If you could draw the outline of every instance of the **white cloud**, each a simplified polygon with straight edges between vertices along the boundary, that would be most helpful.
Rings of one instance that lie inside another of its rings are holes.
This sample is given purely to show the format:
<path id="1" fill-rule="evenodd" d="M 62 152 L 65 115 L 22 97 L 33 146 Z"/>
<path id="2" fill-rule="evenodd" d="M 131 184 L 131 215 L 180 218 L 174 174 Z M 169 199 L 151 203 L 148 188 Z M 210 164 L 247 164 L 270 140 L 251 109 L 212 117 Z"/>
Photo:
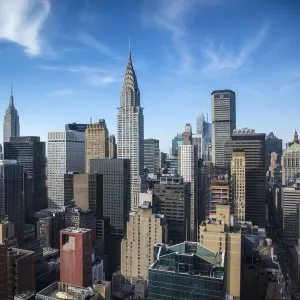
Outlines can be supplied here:
<path id="1" fill-rule="evenodd" d="M 71 95 L 75 93 L 75 90 L 67 89 L 63 89 L 65 90 L 58 90 L 50 92 L 48 95 L 51 96 L 55 97 L 56 96 L 66 96 Z"/>
<path id="2" fill-rule="evenodd" d="M 242 47 L 235 53 L 227 49 L 222 45 L 217 45 L 213 42 L 209 42 L 205 48 L 202 51 L 207 60 L 207 64 L 202 68 L 202 72 L 206 75 L 212 76 L 216 74 L 221 71 L 228 72 L 240 69 L 246 62 L 249 58 L 261 45 L 264 41 L 267 34 L 269 28 L 268 24 L 264 24 L 254 35 L 247 39 Z"/>
<path id="3" fill-rule="evenodd" d="M 86 81 L 91 85 L 96 86 L 100 86 L 107 85 L 113 83 L 118 82 L 121 80 L 116 77 L 110 76 L 109 75 L 103 76 L 91 75 L 93 76 L 88 76 L 86 77 Z"/>
<path id="4" fill-rule="evenodd" d="M 40 69 L 54 71 L 74 72 L 96 73 L 102 73 L 109 72 L 107 71 L 109 70 L 98 67 L 94 67 L 83 65 L 77 65 L 79 66 L 74 65 L 66 66 L 48 65 L 38 65 L 39 70 Z"/>
<path id="5" fill-rule="evenodd" d="M 93 48 L 105 55 L 109 56 L 115 59 L 122 60 L 126 59 L 125 58 L 117 54 L 108 46 L 97 40 L 91 36 L 83 32 L 79 34 L 79 42 L 91 48 Z"/>
<path id="6" fill-rule="evenodd" d="M 41 35 L 41 31 L 46 20 L 50 12 L 50 2 L 46 0 L 35 1 L 31 0 L 0 0 L 0 40 L 6 40 L 20 45 L 25 48 L 25 53 L 28 55 L 35 56 L 41 54 L 42 42 Z"/>

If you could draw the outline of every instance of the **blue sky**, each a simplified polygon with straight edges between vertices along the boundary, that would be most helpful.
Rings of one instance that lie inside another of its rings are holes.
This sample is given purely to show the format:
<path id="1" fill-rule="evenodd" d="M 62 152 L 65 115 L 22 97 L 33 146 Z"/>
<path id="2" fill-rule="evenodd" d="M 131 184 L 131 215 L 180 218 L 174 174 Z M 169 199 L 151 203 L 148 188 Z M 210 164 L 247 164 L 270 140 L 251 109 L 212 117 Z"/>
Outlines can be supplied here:
<path id="1" fill-rule="evenodd" d="M 212 90 L 227 88 L 235 90 L 237 99 L 237 127 L 250 127 L 259 132 L 273 132 L 285 141 L 292 140 L 294 128 L 300 129 L 299 107 L 300 103 L 300 1 L 276 0 L 126 0 L 1 0 L 0 5 L 0 108 L 3 116 L 9 101 L 11 81 L 13 85 L 16 109 L 20 112 L 21 135 L 39 135 L 46 142 L 48 131 L 64 129 L 64 124 L 70 122 L 89 122 L 90 117 L 105 118 L 111 135 L 116 132 L 116 119 L 122 80 L 126 65 L 128 49 L 128 35 L 131 37 L 132 56 L 141 92 L 141 103 L 144 108 L 145 126 L 145 138 L 156 138 L 160 140 L 162 150 L 167 151 L 176 132 L 183 131 L 185 123 L 190 122 L 195 129 L 196 116 L 202 111 L 210 113 L 210 94 Z"/>

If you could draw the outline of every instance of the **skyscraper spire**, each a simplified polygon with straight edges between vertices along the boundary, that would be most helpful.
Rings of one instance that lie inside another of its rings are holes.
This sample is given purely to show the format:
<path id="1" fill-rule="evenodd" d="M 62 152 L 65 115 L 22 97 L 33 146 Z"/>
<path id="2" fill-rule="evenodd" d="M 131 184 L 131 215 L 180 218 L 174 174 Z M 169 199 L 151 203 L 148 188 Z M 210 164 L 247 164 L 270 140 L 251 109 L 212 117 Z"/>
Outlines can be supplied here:
<path id="1" fill-rule="evenodd" d="M 294 141 L 293 142 L 298 144 L 299 142 L 298 135 L 296 129 L 295 130 L 294 137 Z"/>
<path id="2" fill-rule="evenodd" d="M 11 94 L 9 106 L 12 107 L 14 106 L 13 91 L 13 87 L 11 83 Z"/>

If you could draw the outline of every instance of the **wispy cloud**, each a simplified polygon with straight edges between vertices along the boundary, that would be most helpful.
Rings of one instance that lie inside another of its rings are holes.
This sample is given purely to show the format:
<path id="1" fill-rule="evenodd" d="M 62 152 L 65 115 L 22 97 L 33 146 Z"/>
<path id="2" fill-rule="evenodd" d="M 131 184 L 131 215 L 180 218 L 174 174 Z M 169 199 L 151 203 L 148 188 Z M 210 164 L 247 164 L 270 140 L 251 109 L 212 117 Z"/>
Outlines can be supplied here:
<path id="1" fill-rule="evenodd" d="M 124 60 L 125 58 L 115 53 L 111 48 L 93 37 L 87 33 L 81 32 L 79 35 L 79 42 L 91 48 L 95 49 L 103 54 L 119 60 Z"/>
<path id="2" fill-rule="evenodd" d="M 71 95 L 75 93 L 75 90 L 69 89 L 65 89 L 61 90 L 56 90 L 49 93 L 48 92 L 48 96 L 54 97 L 59 96 L 66 96 Z"/>
<path id="3" fill-rule="evenodd" d="M 48 65 L 39 65 L 36 67 L 43 70 L 60 72 L 79 73 L 84 79 L 88 84 L 95 86 L 101 86 L 106 85 L 120 81 L 118 74 L 121 73 L 117 70 L 113 70 L 108 68 L 95 67 L 82 65 L 77 66 L 75 65 L 66 66 Z"/>
<path id="4" fill-rule="evenodd" d="M 229 50 L 221 44 L 222 45 L 216 45 L 216 43 L 211 41 L 207 43 L 206 47 L 201 50 L 207 60 L 207 64 L 202 68 L 202 72 L 206 75 L 213 76 L 217 74 L 221 71 L 227 72 L 229 73 L 233 71 L 237 70 L 244 66 L 247 61 L 256 50 L 261 46 L 264 41 L 268 31 L 269 26 L 266 22 L 261 28 L 245 41 L 243 46 L 236 52 Z"/>
<path id="5" fill-rule="evenodd" d="M 50 12 L 50 2 L 47 0 L 36 1 L 20 0 L 2 0 L 0 3 L 0 40 L 6 40 L 20 45 L 25 48 L 25 53 L 28 55 L 35 56 L 41 54 L 42 44 L 41 32 L 44 24 Z"/>

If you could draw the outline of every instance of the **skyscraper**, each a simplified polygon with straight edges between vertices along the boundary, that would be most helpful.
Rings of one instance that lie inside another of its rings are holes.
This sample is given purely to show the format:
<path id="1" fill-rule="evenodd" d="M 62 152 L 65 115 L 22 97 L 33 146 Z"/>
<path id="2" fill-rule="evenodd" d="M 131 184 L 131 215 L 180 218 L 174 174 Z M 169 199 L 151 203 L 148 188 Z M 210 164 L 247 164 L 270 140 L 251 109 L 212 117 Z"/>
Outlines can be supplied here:
<path id="1" fill-rule="evenodd" d="M 17 238 L 18 244 L 21 245 L 23 241 L 24 233 L 24 174 L 23 167 L 20 163 L 15 160 L 2 160 L 0 163 L 0 219 L 5 219 L 14 224 L 15 231 L 15 235 Z"/>
<path id="2" fill-rule="evenodd" d="M 282 149 L 282 140 L 275 136 L 273 132 L 270 132 L 266 137 L 266 170 L 268 171 L 271 164 L 271 155 L 274 151 L 277 155 L 277 160 L 280 164 L 281 162 L 281 158 L 283 150 Z"/>
<path id="3" fill-rule="evenodd" d="M 265 158 L 265 133 L 257 133 L 252 129 L 245 128 L 243 129 L 235 129 L 230 140 L 225 143 L 225 165 L 230 167 L 233 151 L 237 149 L 245 151 L 246 168 L 245 166 L 246 176 L 246 188 L 245 221 L 252 221 L 254 225 L 265 226 L 266 218 L 266 181 Z"/>
<path id="4" fill-rule="evenodd" d="M 109 232 L 113 233 L 126 234 L 126 222 L 127 224 L 130 208 L 130 161 L 127 159 L 90 159 L 90 167 L 91 173 L 98 173 L 103 175 L 103 216 L 109 218 L 111 227 Z"/>
<path id="5" fill-rule="evenodd" d="M 109 158 L 117 158 L 117 146 L 116 142 L 115 135 L 110 135 L 109 138 Z"/>
<path id="6" fill-rule="evenodd" d="M 17 137 L 20 136 L 20 131 L 19 116 L 17 111 L 15 107 L 14 106 L 14 99 L 12 91 L 11 90 L 11 95 L 9 105 L 5 113 L 3 127 L 3 142 L 8 142 L 10 141 L 10 137 L 15 136 Z"/>
<path id="7" fill-rule="evenodd" d="M 145 166 L 149 172 L 147 173 L 156 174 L 159 172 L 160 162 L 159 140 L 153 139 L 145 139 L 144 142 L 144 160 Z"/>
<path id="8" fill-rule="evenodd" d="M 92 282 L 92 235 L 90 229 L 70 227 L 60 231 L 60 278 L 61 282 L 78 286 L 83 287 L 91 286 Z"/>
<path id="9" fill-rule="evenodd" d="M 139 203 L 139 194 L 146 189 L 146 180 L 144 174 L 144 122 L 143 109 L 140 105 L 140 93 L 136 76 L 132 63 L 131 52 L 129 52 L 128 63 L 123 80 L 120 98 L 120 106 L 118 109 L 117 121 L 118 135 L 118 158 L 126 159 L 130 159 L 131 167 L 130 166 L 131 174 L 131 210 L 137 210 Z"/>
<path id="10" fill-rule="evenodd" d="M 196 240 L 197 224 L 198 217 L 199 211 L 198 212 L 199 207 L 198 203 L 199 199 L 198 194 L 198 172 L 199 174 L 198 165 L 198 161 L 197 146 L 193 145 L 191 139 L 192 135 L 191 128 L 186 128 L 184 135 L 184 142 L 186 143 L 179 147 L 178 168 L 179 173 L 183 178 L 184 182 L 190 182 L 191 184 L 190 214 L 190 238 L 192 241 Z"/>
<path id="11" fill-rule="evenodd" d="M 90 159 L 105 158 L 109 156 L 109 141 L 108 130 L 104 119 L 100 119 L 98 123 L 91 124 L 87 126 L 85 133 L 85 161 L 86 173 L 90 173 Z"/>
<path id="12" fill-rule="evenodd" d="M 73 171 L 77 171 L 80 173 L 84 173 L 85 169 L 85 136 L 84 132 L 80 132 L 69 130 L 70 131 L 52 132 L 48 132 L 48 163 L 47 167 L 48 183 L 48 208 L 56 208 L 64 206 L 64 174 Z"/>
<path id="13" fill-rule="evenodd" d="M 4 142 L 4 159 L 11 160 L 16 160 L 20 162 L 23 166 L 24 170 L 27 174 L 27 180 L 30 180 L 32 197 L 32 208 L 25 207 L 27 212 L 30 208 L 35 212 L 47 207 L 46 172 L 46 165 L 45 146 L 45 142 L 40 142 L 40 137 L 32 136 L 23 136 L 21 137 L 11 137 L 9 142 Z"/>
<path id="14" fill-rule="evenodd" d="M 235 93 L 230 90 L 216 90 L 211 93 L 212 119 L 212 159 L 213 163 L 217 166 L 223 166 L 224 162 L 224 145 L 226 141 L 230 139 L 233 131 L 236 127 L 236 100 Z"/>

